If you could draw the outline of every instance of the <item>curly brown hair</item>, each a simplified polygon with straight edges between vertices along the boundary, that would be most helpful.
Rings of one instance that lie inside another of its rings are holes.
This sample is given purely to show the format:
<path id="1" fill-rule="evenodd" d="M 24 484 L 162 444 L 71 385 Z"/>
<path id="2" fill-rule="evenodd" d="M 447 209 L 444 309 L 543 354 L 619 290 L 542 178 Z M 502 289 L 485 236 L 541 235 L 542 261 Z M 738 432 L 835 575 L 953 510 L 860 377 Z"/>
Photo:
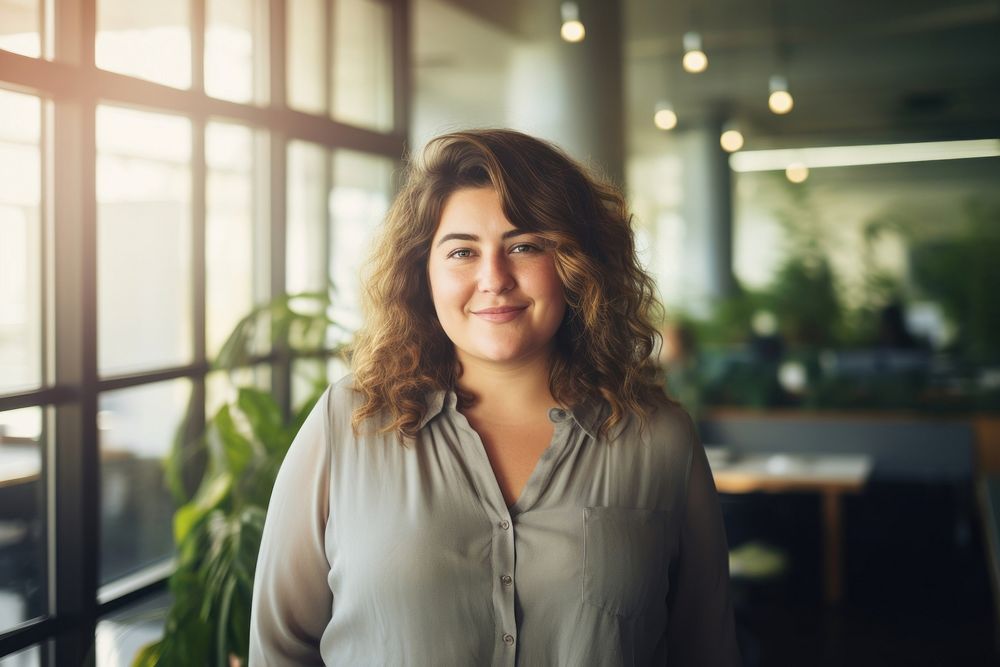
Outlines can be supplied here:
<path id="1" fill-rule="evenodd" d="M 586 399 L 603 399 L 611 408 L 599 429 L 604 435 L 630 411 L 644 418 L 651 407 L 668 402 L 650 357 L 659 336 L 651 321 L 659 309 L 653 281 L 638 262 L 629 212 L 620 191 L 594 177 L 554 145 L 506 128 L 452 132 L 429 141 L 420 160 L 408 164 L 405 185 L 394 201 L 372 252 L 365 281 L 365 325 L 355 341 L 352 362 L 355 388 L 363 397 L 351 420 L 355 428 L 384 409 L 389 417 L 383 430 L 414 438 L 426 409 L 425 395 L 435 389 L 456 389 L 460 371 L 453 346 L 437 319 L 426 274 L 430 247 L 448 197 L 459 188 L 492 187 L 498 192 L 506 218 L 517 228 L 533 232 L 552 245 L 554 261 L 567 298 L 567 313 L 556 334 L 556 355 L 550 370 L 550 392 L 561 404 L 572 406 Z M 459 395 L 465 403 L 476 397 Z"/>

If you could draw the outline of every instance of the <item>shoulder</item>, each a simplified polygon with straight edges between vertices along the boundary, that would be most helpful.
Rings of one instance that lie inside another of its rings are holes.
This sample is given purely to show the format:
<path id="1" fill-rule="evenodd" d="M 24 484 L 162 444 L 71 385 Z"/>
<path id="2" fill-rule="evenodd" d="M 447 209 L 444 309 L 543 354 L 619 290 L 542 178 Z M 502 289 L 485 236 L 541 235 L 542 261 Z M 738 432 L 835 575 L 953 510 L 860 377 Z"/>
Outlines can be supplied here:
<path id="1" fill-rule="evenodd" d="M 330 385 L 326 393 L 328 397 L 328 414 L 333 431 L 339 435 L 353 437 L 367 433 L 378 433 L 385 425 L 389 416 L 387 410 L 383 409 L 376 414 L 368 417 L 360 424 L 357 431 L 353 425 L 354 412 L 364 404 L 364 396 L 357 386 L 353 373 L 349 373 Z"/>
<path id="2" fill-rule="evenodd" d="M 667 441 L 677 441 L 690 443 L 692 439 L 696 439 L 696 430 L 692 420 L 687 411 L 677 402 L 670 400 L 663 403 L 648 405 L 642 414 L 632 411 L 627 411 L 619 422 L 610 428 L 608 433 L 598 439 L 611 442 L 624 441 L 636 441 L 660 443 Z M 579 409 L 573 409 L 579 421 L 589 433 L 596 435 L 604 421 L 610 416 L 611 406 L 601 398 L 582 403 Z"/>
<path id="3" fill-rule="evenodd" d="M 663 459 L 685 467 L 690 463 L 692 455 L 696 450 L 699 442 L 695 425 L 686 410 L 676 402 L 651 407 L 645 415 L 629 414 L 623 423 L 620 437 L 624 440 L 638 441 L 646 456 L 656 459 Z"/>
<path id="4" fill-rule="evenodd" d="M 338 433 L 346 424 L 349 428 L 351 421 L 351 416 L 357 404 L 358 398 L 358 392 L 354 390 L 353 374 L 348 374 L 328 386 L 315 405 L 314 411 L 322 414 L 325 427 L 331 433 Z"/>
<path id="5" fill-rule="evenodd" d="M 357 402 L 360 395 L 355 386 L 353 373 L 348 373 L 335 382 L 331 384 L 327 391 L 329 398 L 330 408 L 335 409 L 341 407 L 353 407 Z"/>
<path id="6" fill-rule="evenodd" d="M 694 423 L 686 410 L 677 403 L 672 402 L 666 404 L 649 406 L 645 413 L 627 412 L 619 423 L 611 428 L 608 434 L 598 439 L 613 445 L 617 443 L 633 443 L 641 445 L 641 450 L 674 450 L 690 452 L 699 441 Z M 605 403 L 593 422 L 594 432 L 609 413 L 610 409 Z"/>
<path id="7" fill-rule="evenodd" d="M 647 427 L 650 432 L 650 437 L 653 442 L 676 441 L 689 447 L 693 446 L 697 439 L 695 426 L 689 414 L 680 404 L 672 402 L 668 404 L 659 405 L 652 408 L 646 419 Z"/>
<path id="8" fill-rule="evenodd" d="M 617 436 L 610 441 L 611 451 L 608 455 L 619 459 L 619 467 L 627 472 L 629 484 L 650 494 L 639 501 L 639 507 L 654 506 L 662 509 L 680 507 L 686 495 L 691 466 L 699 447 L 693 422 L 685 410 L 677 404 L 664 404 L 648 408 L 644 416 L 630 411 L 623 421 Z"/>

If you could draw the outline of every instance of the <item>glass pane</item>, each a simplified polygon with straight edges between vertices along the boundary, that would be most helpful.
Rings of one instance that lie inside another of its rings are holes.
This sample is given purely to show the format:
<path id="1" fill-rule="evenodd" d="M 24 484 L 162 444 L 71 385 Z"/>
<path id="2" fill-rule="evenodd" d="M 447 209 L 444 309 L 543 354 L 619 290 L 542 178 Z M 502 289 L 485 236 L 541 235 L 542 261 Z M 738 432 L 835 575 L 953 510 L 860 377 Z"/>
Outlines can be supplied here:
<path id="1" fill-rule="evenodd" d="M 393 126 L 392 31 L 392 15 L 390 4 L 381 0 L 340 0 L 334 4 L 335 9 L 333 37 L 333 116 L 338 120 L 379 130 L 391 130 Z"/>
<path id="2" fill-rule="evenodd" d="M 43 446 L 43 409 L 39 406 L 0 413 L 0 634 L 18 623 L 45 614 L 45 528 Z"/>
<path id="3" fill-rule="evenodd" d="M 100 581 L 102 585 L 173 555 L 172 521 L 175 504 L 164 482 L 163 459 L 169 452 L 175 432 L 185 413 L 191 395 L 191 382 L 187 378 L 103 393 L 100 397 L 98 419 L 101 466 L 101 536 Z"/>
<path id="4" fill-rule="evenodd" d="M 41 667 L 42 663 L 41 656 L 41 648 L 39 644 L 7 656 L 0 657 L 0 667 Z"/>
<path id="5" fill-rule="evenodd" d="M 41 56 L 40 21 L 40 0 L 0 0 L 0 49 L 31 57 L 37 57 Z"/>
<path id="6" fill-rule="evenodd" d="M 168 0 L 156 3 L 136 2 L 129 0 L 97 0 L 97 30 L 95 46 L 95 62 L 100 68 L 179 88 L 188 88 L 191 84 L 191 51 L 189 2 L 182 0 Z"/>
<path id="7" fill-rule="evenodd" d="M 41 106 L 39 98 L 0 90 L 0 394 L 38 387 L 41 383 L 41 276 L 42 258 L 40 233 L 41 170 L 39 144 L 41 125 Z"/>
<path id="8" fill-rule="evenodd" d="M 390 204 L 394 160 L 343 150 L 335 152 L 333 160 L 333 188 L 330 198 L 330 217 L 332 221 L 330 273 L 335 287 L 333 315 L 337 322 L 348 329 L 355 330 L 361 326 L 361 289 L 360 280 L 374 230 L 384 217 Z"/>
<path id="9" fill-rule="evenodd" d="M 97 138 L 99 369 L 103 375 L 189 363 L 192 357 L 191 288 L 190 122 L 184 118 L 99 106 L 97 117 Z"/>
<path id="10" fill-rule="evenodd" d="M 262 143 L 252 130 L 243 126 L 213 122 L 206 127 L 207 184 L 206 189 L 206 211 L 207 351 L 210 359 L 216 355 L 238 321 L 247 314 L 255 304 L 265 300 L 268 292 L 268 231 L 265 216 L 260 213 L 266 209 L 265 187 L 256 187 L 263 179 L 261 164 L 265 161 L 258 158 Z M 263 353 L 268 350 L 267 331 L 263 331 L 256 350 Z"/>
<path id="11" fill-rule="evenodd" d="M 159 640 L 163 637 L 166 618 L 172 599 L 169 594 L 164 593 L 144 598 L 102 618 L 97 624 L 95 646 L 96 667 L 131 667 L 138 652 L 148 644 Z"/>
<path id="12" fill-rule="evenodd" d="M 287 50 L 286 81 L 288 106 L 303 111 L 324 115 L 327 108 L 327 88 L 325 84 L 327 35 L 325 30 L 327 4 L 322 0 L 287 0 L 286 32 Z"/>
<path id="13" fill-rule="evenodd" d="M 287 209 L 286 288 L 289 293 L 326 290 L 328 283 L 325 252 L 327 233 L 326 207 L 328 175 L 328 152 L 320 146 L 303 142 L 290 142 L 288 150 L 287 181 Z"/>
<path id="14" fill-rule="evenodd" d="M 266 33 L 266 3 L 262 0 L 208 0 L 206 8 L 205 61 L 205 89 L 208 94 L 220 98 L 244 103 L 265 101 L 262 94 L 267 75 L 263 65 L 266 53 L 262 38 Z"/>

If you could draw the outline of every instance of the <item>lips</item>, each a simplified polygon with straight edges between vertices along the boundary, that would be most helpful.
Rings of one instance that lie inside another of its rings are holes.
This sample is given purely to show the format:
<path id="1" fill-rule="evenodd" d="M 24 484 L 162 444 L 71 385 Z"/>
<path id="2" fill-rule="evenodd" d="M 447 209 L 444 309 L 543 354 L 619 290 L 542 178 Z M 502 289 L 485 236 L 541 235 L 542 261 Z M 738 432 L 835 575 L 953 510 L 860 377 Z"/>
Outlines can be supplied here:
<path id="1" fill-rule="evenodd" d="M 519 316 L 528 306 L 500 306 L 498 307 L 493 307 L 472 311 L 475 316 L 490 322 L 501 323 L 512 320 Z"/>

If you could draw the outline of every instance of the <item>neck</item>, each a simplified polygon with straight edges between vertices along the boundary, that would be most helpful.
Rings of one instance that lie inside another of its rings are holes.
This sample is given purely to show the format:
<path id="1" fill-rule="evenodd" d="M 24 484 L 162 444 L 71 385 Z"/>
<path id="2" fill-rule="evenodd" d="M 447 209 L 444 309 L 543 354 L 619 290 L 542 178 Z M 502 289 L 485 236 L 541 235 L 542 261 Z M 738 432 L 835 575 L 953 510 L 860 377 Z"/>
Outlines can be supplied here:
<path id="1" fill-rule="evenodd" d="M 460 355 L 459 360 L 462 366 L 462 375 L 458 379 L 459 388 L 476 396 L 476 403 L 462 412 L 483 415 L 490 415 L 492 419 L 522 421 L 525 415 L 547 410 L 557 404 L 550 391 L 549 386 L 550 359 L 548 355 L 501 365 L 492 364 Z"/>

